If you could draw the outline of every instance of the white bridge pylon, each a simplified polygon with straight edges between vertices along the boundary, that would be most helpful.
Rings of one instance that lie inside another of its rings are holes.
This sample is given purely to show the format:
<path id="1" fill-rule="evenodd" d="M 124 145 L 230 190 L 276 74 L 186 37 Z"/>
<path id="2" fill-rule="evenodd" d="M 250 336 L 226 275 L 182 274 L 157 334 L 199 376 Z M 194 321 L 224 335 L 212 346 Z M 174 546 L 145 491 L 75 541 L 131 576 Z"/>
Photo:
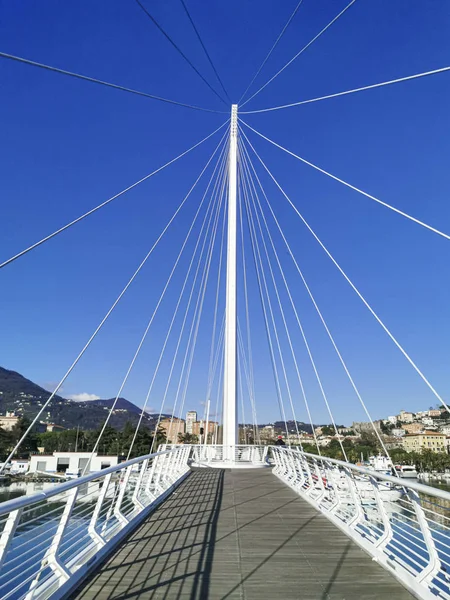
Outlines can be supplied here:
<path id="1" fill-rule="evenodd" d="M 237 320 L 237 276 L 236 272 L 237 264 L 237 252 L 236 248 L 237 238 L 237 115 L 238 104 L 233 104 L 231 110 L 231 123 L 230 127 L 228 199 L 227 248 L 226 289 L 225 330 L 224 375 L 223 422 L 223 444 L 227 451 L 224 455 L 225 460 L 234 461 L 234 446 L 238 443 L 237 410 L 237 347 L 236 342 Z"/>

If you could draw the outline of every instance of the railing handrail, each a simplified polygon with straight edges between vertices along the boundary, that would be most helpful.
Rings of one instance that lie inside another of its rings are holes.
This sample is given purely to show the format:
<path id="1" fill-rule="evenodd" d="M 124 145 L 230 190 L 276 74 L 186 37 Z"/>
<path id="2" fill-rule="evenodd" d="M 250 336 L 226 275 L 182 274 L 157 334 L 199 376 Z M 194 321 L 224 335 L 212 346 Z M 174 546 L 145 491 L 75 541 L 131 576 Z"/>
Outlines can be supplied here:
<path id="1" fill-rule="evenodd" d="M 137 457 L 110 467 L 96 471 L 87 475 L 59 484 L 47 490 L 24 496 L 6 501 L 0 503 L 0 516 L 36 503 L 45 499 L 50 498 L 77 487 L 85 483 L 96 480 L 111 473 L 114 473 L 128 467 L 146 460 L 174 452 L 175 448 Z"/>
<path id="2" fill-rule="evenodd" d="M 398 485 L 402 487 L 407 488 L 446 500 L 450 501 L 450 492 L 422 484 L 411 481 L 407 479 L 384 474 L 343 461 L 301 451 L 279 446 L 270 446 L 268 447 L 279 449 L 290 452 L 296 452 L 302 455 L 315 460 L 324 461 L 354 470 L 364 475 L 369 476 Z"/>

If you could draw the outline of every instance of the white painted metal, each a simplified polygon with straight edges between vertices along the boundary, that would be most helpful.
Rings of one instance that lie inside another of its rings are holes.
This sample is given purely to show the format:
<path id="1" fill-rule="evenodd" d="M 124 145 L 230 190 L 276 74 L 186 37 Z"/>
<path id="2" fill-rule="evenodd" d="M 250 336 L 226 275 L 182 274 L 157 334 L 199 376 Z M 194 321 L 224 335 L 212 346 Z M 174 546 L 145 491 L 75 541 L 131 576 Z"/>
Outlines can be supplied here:
<path id="1" fill-rule="evenodd" d="M 220 468 L 227 467 L 231 464 L 233 468 L 244 468 L 263 467 L 268 466 L 267 458 L 269 446 L 243 445 L 232 445 L 228 446 L 211 444 L 206 446 L 202 445 L 193 445 L 191 455 L 194 466 L 211 467 Z"/>
<path id="2" fill-rule="evenodd" d="M 450 493 L 413 482 L 385 475 L 347 463 L 280 447 L 271 447 L 271 453 L 275 464 L 274 473 L 323 514 L 367 552 L 417 597 L 426 600 L 439 598 L 450 599 Z"/>
<path id="3" fill-rule="evenodd" d="M 228 205 L 227 254 L 226 295 L 225 332 L 224 381 L 223 416 L 223 444 L 227 449 L 238 443 L 237 435 L 238 431 L 237 424 L 237 401 L 236 386 L 237 382 L 236 359 L 237 355 L 236 338 L 236 268 L 237 260 L 236 255 L 237 221 L 237 105 L 232 105 L 231 116 L 229 158 Z M 226 459 L 233 460 L 233 451 Z"/>
<path id="4" fill-rule="evenodd" d="M 0 577 L 0 598 L 7 600 L 54 600 L 66 597 L 156 505 L 166 498 L 188 473 L 190 462 L 205 467 L 224 466 L 231 456 L 234 465 L 245 468 L 263 466 L 272 462 L 275 474 L 311 504 L 374 558 L 417 597 L 425 600 L 450 599 L 450 493 L 411 481 L 401 480 L 346 463 L 286 448 L 233 444 L 229 446 L 203 445 L 166 446 L 162 451 L 57 486 L 41 493 L 0 503 L 0 557 L 3 561 Z"/>
<path id="5" fill-rule="evenodd" d="M 186 477 L 189 471 L 188 461 L 190 450 L 189 446 L 179 446 L 170 450 L 141 457 L 59 485 L 42 492 L 0 503 L 0 560 L 2 567 L 0 574 L 0 599 L 5 600 L 54 600 L 65 597 L 79 585 L 80 581 L 114 549 L 118 543 Z"/>

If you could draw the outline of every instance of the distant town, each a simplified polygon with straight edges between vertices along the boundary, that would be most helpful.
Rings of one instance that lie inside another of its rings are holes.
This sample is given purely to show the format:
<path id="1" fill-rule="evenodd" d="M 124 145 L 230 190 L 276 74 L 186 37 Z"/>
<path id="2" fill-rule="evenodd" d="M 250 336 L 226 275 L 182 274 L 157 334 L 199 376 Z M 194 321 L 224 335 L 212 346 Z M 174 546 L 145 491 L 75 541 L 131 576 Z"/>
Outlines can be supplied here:
<path id="1" fill-rule="evenodd" d="M 409 411 L 401 410 L 398 415 L 394 415 L 372 422 L 353 422 L 351 426 L 325 425 L 315 427 L 312 433 L 296 427 L 294 421 L 287 421 L 287 433 L 284 421 L 266 425 L 258 425 L 240 424 L 239 429 L 239 444 L 272 444 L 279 435 L 290 445 L 311 444 L 324 448 L 338 440 L 356 443 L 364 439 L 365 434 L 378 434 L 387 450 L 400 449 L 410 452 L 426 449 L 436 453 L 443 452 L 450 453 L 450 415 L 444 407 L 440 407 L 414 413 Z M 198 420 L 196 411 L 189 411 L 185 418 L 164 419 L 160 423 L 160 428 L 164 431 L 168 443 L 219 443 L 220 429 L 218 422 Z"/>
<path id="2" fill-rule="evenodd" d="M 300 447 L 306 452 L 355 462 L 366 462 L 375 455 L 387 451 L 396 463 L 414 465 L 418 472 L 444 472 L 450 468 L 450 415 L 443 406 L 414 413 L 404 410 L 395 415 L 371 422 L 353 422 L 350 427 L 334 424 L 310 427 L 304 423 L 292 421 L 260 425 L 239 424 L 239 444 L 270 445 L 281 439 L 285 445 Z M 122 430 L 108 426 L 103 435 L 101 445 L 91 457 L 98 431 L 69 428 L 54 423 L 41 421 L 37 423 L 29 440 L 9 465 L 11 474 L 78 476 L 87 464 L 92 470 L 105 468 L 119 463 L 132 451 L 131 456 L 138 456 L 148 453 L 151 446 L 156 448 L 161 444 L 222 444 L 222 426 L 216 421 L 199 417 L 196 411 L 187 411 L 186 419 L 165 415 L 152 415 L 152 425 L 145 424 L 140 429 L 134 446 L 130 445 L 134 436 L 135 426 L 128 420 Z M 6 415 L 0 415 L 0 453 L 3 460 L 29 422 L 26 417 L 7 410 Z"/>
<path id="3" fill-rule="evenodd" d="M 370 422 L 353 422 L 351 426 L 333 425 L 315 426 L 313 430 L 307 431 L 299 427 L 306 425 L 291 420 L 286 422 L 278 421 L 272 424 L 261 425 L 239 424 L 239 443 L 270 445 L 281 435 L 287 445 L 313 444 L 325 449 L 337 440 L 356 443 L 368 435 L 375 434 L 382 439 L 386 449 L 403 449 L 409 452 L 427 449 L 433 452 L 446 452 L 450 454 L 450 415 L 443 406 L 413 413 L 402 409 L 398 414 Z M 159 420 L 158 429 L 165 439 L 166 443 L 194 443 L 221 444 L 221 427 L 217 421 L 206 419 L 199 419 L 196 411 L 187 411 L 185 419 L 165 415 Z M 0 428 L 6 431 L 12 431 L 22 417 L 12 412 L 6 412 L 6 415 L 0 415 Z M 62 431 L 67 428 L 53 423 L 41 422 L 36 425 L 36 432 L 41 433 Z"/>

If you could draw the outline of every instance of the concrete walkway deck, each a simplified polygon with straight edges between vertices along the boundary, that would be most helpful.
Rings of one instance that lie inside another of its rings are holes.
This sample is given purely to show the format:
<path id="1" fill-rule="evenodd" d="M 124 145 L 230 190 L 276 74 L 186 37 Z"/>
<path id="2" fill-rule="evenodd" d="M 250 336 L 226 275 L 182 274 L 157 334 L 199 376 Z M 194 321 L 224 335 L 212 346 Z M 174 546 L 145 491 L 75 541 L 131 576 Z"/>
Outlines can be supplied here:
<path id="1" fill-rule="evenodd" d="M 71 599 L 84 600 L 131 599 L 210 600 L 372 600 L 386 598 L 393 600 L 411 600 L 412 596 L 388 573 L 374 562 L 330 522 L 280 481 L 267 469 L 230 470 L 200 469 L 194 471 L 172 496 L 153 513 L 85 583 Z"/>

